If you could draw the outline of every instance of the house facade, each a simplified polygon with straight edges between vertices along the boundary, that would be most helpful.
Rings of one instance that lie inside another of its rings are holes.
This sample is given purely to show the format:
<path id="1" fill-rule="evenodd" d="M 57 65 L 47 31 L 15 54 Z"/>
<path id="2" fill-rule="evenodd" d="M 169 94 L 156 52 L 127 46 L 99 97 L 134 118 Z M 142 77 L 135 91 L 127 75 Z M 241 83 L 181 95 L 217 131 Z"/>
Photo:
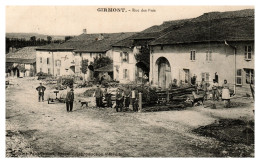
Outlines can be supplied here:
<path id="1" fill-rule="evenodd" d="M 36 50 L 34 50 L 38 47 L 25 47 L 14 51 L 10 51 L 6 56 L 6 76 L 11 77 L 28 77 L 35 76 L 36 72 Z"/>
<path id="2" fill-rule="evenodd" d="M 232 85 L 236 84 L 238 86 L 245 86 L 249 84 L 254 82 L 254 41 L 250 41 L 230 42 L 228 43 L 223 41 L 223 42 L 193 44 L 173 45 L 164 45 L 163 48 L 160 46 L 154 46 L 151 54 L 150 61 L 150 83 L 155 86 L 164 88 L 168 88 L 175 78 L 179 84 L 180 79 L 183 84 L 191 82 L 191 77 L 196 76 L 197 78 L 196 80 L 199 84 L 203 78 L 207 82 L 212 83 L 216 76 L 214 75 L 218 75 L 219 84 L 222 84 L 225 79 Z M 233 47 L 229 46 L 232 45 Z"/>
<path id="3" fill-rule="evenodd" d="M 37 72 L 41 72 L 49 74 L 54 76 L 71 75 L 80 76 L 85 77 L 85 79 L 89 80 L 93 78 L 94 70 L 92 65 L 96 57 L 102 57 L 107 56 L 113 59 L 112 48 L 112 44 L 116 42 L 126 38 L 132 35 L 134 33 L 122 33 L 100 34 L 88 34 L 84 33 L 62 44 L 55 44 L 43 46 L 36 49 L 36 61 L 37 69 L 36 67 Z M 82 60 L 88 60 L 88 70 L 85 76 L 82 72 Z"/>
<path id="4" fill-rule="evenodd" d="M 57 50 L 49 49 L 51 50 L 42 49 L 38 48 L 40 49 L 37 49 L 36 57 L 37 55 L 36 62 L 36 68 L 37 72 L 41 72 L 53 75 L 53 76 L 70 75 L 74 74 L 75 72 L 75 59 L 74 55 L 72 51 Z"/>
<path id="5" fill-rule="evenodd" d="M 113 47 L 113 72 L 114 72 L 113 76 L 114 80 L 119 81 L 121 82 L 119 83 L 128 83 L 132 82 L 136 80 L 136 72 L 137 74 L 136 64 L 135 53 L 136 55 L 139 51 L 135 46 L 132 50 L 132 48 Z"/>
<path id="6" fill-rule="evenodd" d="M 254 84 L 254 35 L 254 13 L 250 10 L 249 14 L 242 16 L 240 14 L 231 16 L 233 18 L 221 18 L 217 17 L 211 19 L 212 15 L 209 14 L 207 21 L 191 22 L 186 23 L 182 26 L 177 27 L 165 35 L 156 39 L 150 43 L 151 52 L 150 57 L 150 83 L 155 86 L 165 89 L 169 88 L 171 84 L 177 81 L 177 84 L 187 84 L 191 83 L 191 78 L 196 75 L 196 82 L 199 84 L 203 79 L 212 85 L 213 79 L 217 79 L 220 86 L 226 79 L 232 89 L 241 88 L 245 87 L 249 88 L 249 84 Z"/>

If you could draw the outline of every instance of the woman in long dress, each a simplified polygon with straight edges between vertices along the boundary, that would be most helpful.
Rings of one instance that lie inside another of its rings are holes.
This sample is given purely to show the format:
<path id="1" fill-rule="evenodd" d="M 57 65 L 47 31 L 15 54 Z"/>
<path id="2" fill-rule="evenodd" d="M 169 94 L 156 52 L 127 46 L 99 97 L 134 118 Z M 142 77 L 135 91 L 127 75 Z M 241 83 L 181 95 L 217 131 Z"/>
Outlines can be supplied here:
<path id="1" fill-rule="evenodd" d="M 224 82 L 222 86 L 222 100 L 224 100 L 224 103 L 225 107 L 230 107 L 230 92 L 229 87 L 227 83 L 227 80 L 224 80 Z"/>

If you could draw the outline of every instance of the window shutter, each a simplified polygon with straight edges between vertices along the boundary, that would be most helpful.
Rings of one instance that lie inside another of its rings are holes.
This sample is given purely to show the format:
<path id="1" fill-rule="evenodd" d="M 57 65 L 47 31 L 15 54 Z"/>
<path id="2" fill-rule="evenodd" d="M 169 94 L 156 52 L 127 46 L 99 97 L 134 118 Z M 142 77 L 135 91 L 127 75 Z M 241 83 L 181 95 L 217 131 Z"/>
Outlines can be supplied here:
<path id="1" fill-rule="evenodd" d="M 129 63 L 129 53 L 127 53 L 127 63 Z"/>
<path id="2" fill-rule="evenodd" d="M 129 70 L 127 68 L 127 79 L 129 79 Z"/>
<path id="3" fill-rule="evenodd" d="M 247 46 L 245 46 L 245 59 L 247 59 Z"/>
<path id="4" fill-rule="evenodd" d="M 124 53 L 120 52 L 121 63 L 123 60 L 123 54 Z"/>

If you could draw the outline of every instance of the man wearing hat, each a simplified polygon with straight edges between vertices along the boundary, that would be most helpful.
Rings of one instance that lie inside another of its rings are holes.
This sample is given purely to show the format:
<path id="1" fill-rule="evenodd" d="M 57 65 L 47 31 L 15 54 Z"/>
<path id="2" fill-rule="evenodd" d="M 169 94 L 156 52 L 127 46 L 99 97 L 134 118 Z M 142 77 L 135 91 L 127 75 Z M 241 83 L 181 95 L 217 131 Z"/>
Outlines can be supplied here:
<path id="1" fill-rule="evenodd" d="M 38 92 L 39 97 L 38 98 L 39 103 L 41 98 L 42 98 L 42 103 L 44 100 L 44 92 L 46 89 L 43 85 L 42 87 L 42 83 L 40 83 L 40 87 L 39 85 L 36 89 Z"/>
<path id="2" fill-rule="evenodd" d="M 95 91 L 96 102 L 96 106 L 100 108 L 101 106 L 102 108 L 102 98 L 103 92 L 100 87 L 101 86 L 97 85 L 97 89 Z"/>
<path id="3" fill-rule="evenodd" d="M 119 88 L 117 88 L 116 97 L 116 110 L 117 112 L 120 111 L 122 112 L 123 102 L 124 97 L 123 94 L 122 90 Z"/>
<path id="4" fill-rule="evenodd" d="M 66 102 L 66 106 L 67 112 L 72 112 L 73 106 L 74 96 L 73 87 L 69 87 L 71 88 L 70 91 L 67 92 L 67 95 L 65 100 Z"/>

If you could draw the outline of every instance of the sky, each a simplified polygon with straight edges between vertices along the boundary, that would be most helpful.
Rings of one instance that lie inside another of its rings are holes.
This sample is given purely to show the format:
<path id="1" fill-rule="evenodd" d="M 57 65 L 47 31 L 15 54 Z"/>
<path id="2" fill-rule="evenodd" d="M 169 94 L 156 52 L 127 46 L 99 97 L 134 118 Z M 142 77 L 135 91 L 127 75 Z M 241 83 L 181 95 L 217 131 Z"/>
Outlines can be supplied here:
<path id="1" fill-rule="evenodd" d="M 225 11 L 231 11 L 251 8 L 255 8 L 252 6 L 162 6 L 158 7 L 154 6 L 6 6 L 6 32 L 25 33 L 37 33 L 51 35 L 77 35 L 81 34 L 83 29 L 86 28 L 88 33 L 102 33 L 125 32 L 138 32 L 154 25 L 160 25 L 165 21 L 197 17 L 207 12 L 218 11 L 222 12 Z M 98 8 L 125 8 L 127 12 L 97 12 Z M 147 12 L 141 12 L 142 9 L 151 9 Z M 133 9 L 138 10 L 140 12 L 133 12 Z M 152 10 L 156 10 L 155 12 L 151 12 Z"/>

